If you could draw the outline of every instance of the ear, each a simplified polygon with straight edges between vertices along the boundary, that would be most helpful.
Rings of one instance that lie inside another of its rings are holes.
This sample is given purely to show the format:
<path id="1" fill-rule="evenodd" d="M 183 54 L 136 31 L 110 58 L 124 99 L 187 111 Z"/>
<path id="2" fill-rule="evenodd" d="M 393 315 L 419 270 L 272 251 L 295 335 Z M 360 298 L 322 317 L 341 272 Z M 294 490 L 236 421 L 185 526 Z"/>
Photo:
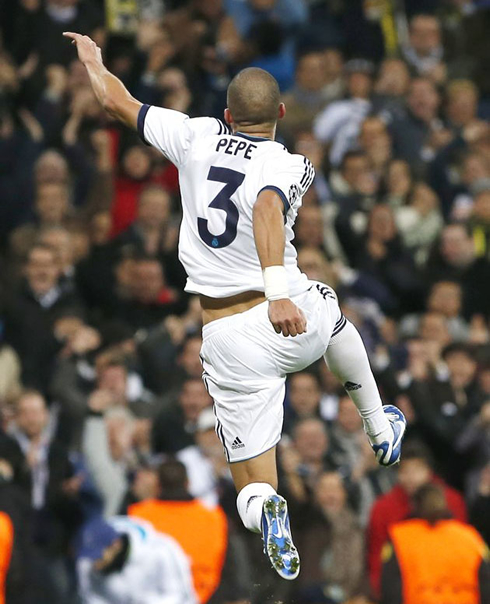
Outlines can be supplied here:
<path id="1" fill-rule="evenodd" d="M 224 117 L 225 123 L 231 126 L 233 122 L 233 118 L 229 109 L 227 107 L 224 111 Z"/>
<path id="2" fill-rule="evenodd" d="M 282 119 L 285 117 L 286 113 L 286 108 L 285 104 L 281 102 L 279 106 L 278 113 L 278 119 Z"/>

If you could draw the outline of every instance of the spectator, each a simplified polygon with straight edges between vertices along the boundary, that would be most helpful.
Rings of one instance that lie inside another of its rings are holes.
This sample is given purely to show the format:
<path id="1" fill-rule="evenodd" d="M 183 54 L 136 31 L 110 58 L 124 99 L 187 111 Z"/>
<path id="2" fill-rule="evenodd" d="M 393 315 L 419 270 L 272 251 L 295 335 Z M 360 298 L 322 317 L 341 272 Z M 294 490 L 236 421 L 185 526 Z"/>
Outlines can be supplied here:
<path id="1" fill-rule="evenodd" d="M 310 246 L 321 248 L 323 242 L 324 234 L 322 226 L 321 209 L 317 206 L 308 206 L 301 209 L 295 229 L 296 234 L 296 238 L 300 247 L 307 244 Z"/>
<path id="2" fill-rule="evenodd" d="M 35 220 L 19 227 L 12 232 L 10 240 L 10 244 L 11 252 L 17 260 L 22 260 L 25 258 L 30 247 L 34 244 L 40 229 L 47 227 L 66 225 L 69 219 L 70 208 L 67 184 L 56 182 L 46 182 L 37 186 L 36 197 L 34 204 L 35 214 Z"/>
<path id="3" fill-rule="evenodd" d="M 314 504 L 310 510 L 304 512 L 308 514 L 298 540 L 304 554 L 302 562 L 303 566 L 298 589 L 301 601 L 316 602 L 344 602 L 360 592 L 363 572 L 362 560 L 364 547 L 362 531 L 354 514 L 349 508 L 347 502 L 347 493 L 340 474 L 336 472 L 324 472 L 318 479 L 314 495 Z"/>
<path id="4" fill-rule="evenodd" d="M 407 199 L 407 205 L 395 209 L 395 217 L 397 226 L 404 244 L 413 255 L 418 266 L 425 265 L 431 249 L 443 226 L 443 220 L 439 206 L 439 201 L 433 190 L 423 183 L 416 183 Z"/>
<path id="5" fill-rule="evenodd" d="M 57 63 L 61 60 L 66 64 L 76 56 L 73 50 L 67 51 L 61 40 L 61 35 L 68 27 L 74 31 L 81 31 L 88 34 L 94 34 L 97 27 L 101 25 L 100 15 L 95 4 L 91 2 L 80 2 L 80 0 L 47 0 L 45 6 L 38 3 L 22 3 L 17 26 L 15 39 L 18 56 L 23 56 L 31 50 L 35 50 L 42 66 Z"/>
<path id="6" fill-rule="evenodd" d="M 454 129 L 457 132 L 473 122 L 477 120 L 478 102 L 479 94 L 476 86 L 471 80 L 454 80 L 449 82 L 446 88 L 446 92 L 447 102 L 446 111 L 449 123 Z"/>
<path id="7" fill-rule="evenodd" d="M 325 99 L 324 89 L 326 85 L 326 75 L 323 62 L 324 60 L 323 53 L 316 51 L 305 53 L 299 57 L 296 67 L 295 86 L 282 98 L 287 107 L 287 114 L 281 125 L 281 132 L 292 137 L 300 131 L 311 129 L 316 114 L 324 107 Z"/>
<path id="8" fill-rule="evenodd" d="M 82 520 L 80 504 L 78 496 L 83 477 L 75 474 L 66 448 L 53 438 L 53 428 L 45 400 L 41 394 L 33 390 L 26 390 L 20 396 L 16 404 L 15 422 L 12 428 L 12 434 L 22 450 L 25 472 L 22 483 L 24 491 L 28 494 L 33 512 L 32 532 L 29 536 L 36 550 L 35 567 L 30 569 L 33 583 L 38 591 L 38 601 L 63 602 L 69 591 L 69 579 L 67 559 L 68 546 Z"/>
<path id="9" fill-rule="evenodd" d="M 150 151 L 140 145 L 133 145 L 124 152 L 122 159 L 122 169 L 120 174 L 116 177 L 115 186 L 114 199 L 111 210 L 113 226 L 113 235 L 117 235 L 128 228 L 136 217 L 137 199 L 143 188 L 146 180 L 150 177 L 152 166 L 152 162 Z"/>
<path id="10" fill-rule="evenodd" d="M 347 88 L 349 99 L 332 102 L 317 118 L 314 125 L 314 134 L 322 143 L 331 145 L 330 156 L 330 163 L 335 166 L 340 165 L 346 152 L 351 149 L 359 133 L 360 125 L 371 109 L 371 100 L 373 66 L 370 62 L 365 60 L 356 59 L 348 62 L 345 66 L 345 71 L 347 75 Z"/>
<path id="11" fill-rule="evenodd" d="M 410 74 L 407 65 L 403 60 L 394 58 L 387 58 L 381 63 L 374 87 L 375 96 L 374 101 L 375 106 L 380 108 L 383 111 L 394 112 L 403 110 L 406 96 L 410 82 Z"/>
<path id="12" fill-rule="evenodd" d="M 167 251 L 170 241 L 175 241 L 175 234 L 169 222 L 170 216 L 170 197 L 167 191 L 157 184 L 153 184 L 142 190 L 138 198 L 137 215 L 135 221 L 113 243 L 118 247 L 131 246 L 136 254 L 146 254 L 150 256 L 159 256 Z"/>
<path id="13" fill-rule="evenodd" d="M 384 201 L 395 208 L 405 205 L 408 200 L 409 193 L 412 191 L 413 181 L 410 165 L 406 161 L 395 159 L 390 162 L 385 175 L 385 186 L 387 190 Z"/>
<path id="14" fill-rule="evenodd" d="M 298 422 L 294 429 L 292 443 L 285 446 L 281 452 L 281 467 L 284 472 L 285 488 L 292 493 L 288 499 L 294 506 L 294 502 L 303 503 L 308 499 L 320 474 L 331 465 L 328 458 L 329 444 L 327 429 L 325 425 L 320 419 L 308 418 Z"/>
<path id="15" fill-rule="evenodd" d="M 459 493 L 447 486 L 433 473 L 429 455 L 423 446 L 414 442 L 411 446 L 405 446 L 403 459 L 400 464 L 398 475 L 398 483 L 391 491 L 379 498 L 373 507 L 367 533 L 368 563 L 371 586 L 374 593 L 379 593 L 381 576 L 381 555 L 383 546 L 388 538 L 390 527 L 396 523 L 409 517 L 413 509 L 413 497 L 419 488 L 432 483 L 441 484 L 450 510 L 458 521 L 466 521 L 466 509 L 463 499 Z"/>
<path id="16" fill-rule="evenodd" d="M 75 254 L 74 239 L 68 230 L 60 226 L 46 227 L 39 234 L 38 241 L 42 244 L 54 250 L 56 254 L 60 272 L 60 283 L 62 288 L 68 291 L 72 291 L 76 289 L 75 278 L 75 265 L 76 259 Z"/>
<path id="17" fill-rule="evenodd" d="M 188 478 L 188 485 L 189 493 L 209 507 L 214 507 L 219 504 L 221 490 L 234 491 L 231 475 L 224 460 L 222 445 L 215 431 L 215 415 L 211 408 L 205 408 L 198 417 L 195 436 L 196 446 L 188 446 L 177 453 L 176 458 L 185 465 Z"/>
<path id="18" fill-rule="evenodd" d="M 148 328 L 158 323 L 171 314 L 180 314 L 185 308 L 185 304 L 182 299 L 182 295 L 167 284 L 164 268 L 158 259 L 144 256 L 136 259 L 131 263 L 128 284 L 128 300 L 120 302 L 117 311 L 118 318 L 135 330 L 139 328 Z"/>
<path id="19" fill-rule="evenodd" d="M 320 404 L 321 392 L 318 378 L 313 373 L 303 372 L 299 372 L 290 376 L 288 384 L 289 388 L 288 399 L 289 397 L 289 405 L 286 409 L 284 422 L 285 432 L 291 434 L 297 422 L 307 418 L 320 418 Z"/>
<path id="20" fill-rule="evenodd" d="M 490 251 L 488 242 L 490 234 L 490 189 L 488 185 L 475 195 L 474 202 L 472 209 L 471 224 L 473 233 L 473 238 L 475 242 L 477 256 L 485 257 L 488 260 L 490 260 Z"/>
<path id="21" fill-rule="evenodd" d="M 479 404 L 475 377 L 477 367 L 473 351 L 467 346 L 460 344 L 451 344 L 438 354 L 436 347 L 428 366 L 419 375 L 415 375 L 408 392 L 418 419 L 419 426 L 425 442 L 430 446 L 442 475 L 451 484 L 461 489 L 465 487 L 459 478 L 466 469 L 468 461 L 456 448 L 455 440 L 462 431 L 466 423 L 477 413 Z"/>
<path id="22" fill-rule="evenodd" d="M 416 15 L 410 20 L 409 33 L 409 44 L 402 48 L 404 58 L 417 75 L 430 77 L 436 83 L 443 82 L 446 76 L 445 66 L 443 62 L 444 56 L 444 49 L 442 45 L 442 39 L 440 23 L 435 16 L 427 14 Z"/>
<path id="23" fill-rule="evenodd" d="M 482 536 L 486 543 L 490 543 L 490 526 L 488 514 L 490 510 L 490 463 L 481 471 L 477 493 L 471 505 L 470 512 L 472 522 Z"/>
<path id="24" fill-rule="evenodd" d="M 362 463 L 363 448 L 362 443 L 364 435 L 361 418 L 351 400 L 346 394 L 339 398 L 337 418 L 330 431 L 330 457 L 336 468 L 337 467 L 343 476 L 350 476 Z"/>
<path id="25" fill-rule="evenodd" d="M 3 341 L 3 335 L 0 327 L 0 404 L 4 405 L 8 405 L 12 403 L 19 393 L 21 388 L 20 376 L 21 372 L 20 360 L 14 349 Z"/>
<path id="26" fill-rule="evenodd" d="M 441 141 L 435 134 L 432 142 L 430 138 L 433 133 L 441 134 L 442 125 L 438 117 L 440 98 L 435 85 L 428 79 L 421 76 L 412 80 L 407 97 L 407 107 L 404 115 L 395 115 L 389 125 L 389 129 L 393 140 L 394 150 L 397 156 L 409 163 L 416 174 L 422 176 L 425 170 L 425 162 L 434 158 L 434 150 L 450 141 L 447 136 Z"/>
<path id="27" fill-rule="evenodd" d="M 357 151 L 351 151 L 345 154 L 339 171 L 332 173 L 330 181 L 333 199 L 337 203 L 332 218 L 335 222 L 335 228 L 342 251 L 346 255 L 335 254 L 352 265 L 355 254 L 357 239 L 365 233 L 367 226 L 367 217 L 375 202 L 376 185 L 375 178 L 367 157 L 364 153 Z"/>
<path id="28" fill-rule="evenodd" d="M 184 465 L 175 461 L 169 461 L 162 464 L 159 471 L 160 487 L 160 498 L 139 503 L 130 506 L 129 513 L 131 517 L 140 518 L 150 522 L 157 531 L 172 536 L 190 558 L 194 584 L 200 603 L 208 602 L 219 585 L 227 548 L 227 520 L 221 508 L 210 509 L 191 497 L 187 490 L 187 478 Z"/>
<path id="29" fill-rule="evenodd" d="M 391 139 L 387 131 L 385 122 L 379 117 L 367 117 L 362 123 L 359 135 L 359 144 L 361 148 L 366 154 L 368 159 L 377 184 L 378 184 L 385 172 L 389 163 L 392 158 L 392 146 Z"/>
<path id="30" fill-rule="evenodd" d="M 8 515 L 3 512 L 0 512 L 0 604 L 5 604 L 6 600 L 6 580 L 9 569 L 12 549 L 14 537 L 15 537 L 12 522 Z"/>
<path id="31" fill-rule="evenodd" d="M 464 292 L 464 314 L 471 317 L 474 313 L 488 314 L 485 306 L 480 303 L 481 297 L 485 295 L 486 274 L 490 274 L 490 266 L 487 260 L 476 257 L 475 244 L 470 234 L 468 227 L 463 224 L 448 224 L 442 231 L 438 247 L 434 252 L 427 265 L 427 275 L 430 281 L 442 280 L 444 279 L 460 282 Z"/>
<path id="32" fill-rule="evenodd" d="M 192 581 L 189 562 L 181 547 L 170 537 L 161 533 L 156 533 L 152 527 L 146 523 L 120 516 L 111 518 L 107 521 L 95 520 L 84 527 L 78 557 L 78 571 L 82 600 L 88 604 L 119 602 L 123 604 L 139 599 L 149 603 L 166 601 L 178 604 L 195 604 L 196 598 Z"/>
<path id="33" fill-rule="evenodd" d="M 465 489 L 469 501 L 472 501 L 476 495 L 485 467 L 490 463 L 490 401 L 485 401 L 481 407 L 479 413 L 475 415 L 458 436 L 456 444 L 457 450 L 464 454 L 470 453 L 473 462 L 472 467 L 466 474 Z"/>
<path id="34" fill-rule="evenodd" d="M 6 302 L 5 319 L 5 337 L 22 359 L 22 382 L 28 386 L 36 386 L 46 393 L 56 355 L 60 349 L 60 344 L 57 340 L 53 330 L 55 319 L 64 312 L 82 308 L 81 302 L 75 293 L 63 289 L 60 285 L 60 269 L 54 250 L 44 245 L 36 244 L 29 252 L 24 268 L 24 278 L 17 290 L 10 292 Z"/>
<path id="35" fill-rule="evenodd" d="M 225 7 L 232 21 L 238 37 L 237 51 L 231 57 L 234 62 L 238 63 L 245 58 L 253 58 L 253 65 L 266 69 L 276 77 L 282 90 L 290 88 L 293 80 L 295 43 L 302 26 L 307 21 L 307 10 L 306 3 L 302 0 L 295 2 L 291 0 L 249 0 L 245 3 L 238 0 L 226 0 Z"/>
<path id="36" fill-rule="evenodd" d="M 474 528 L 453 519 L 447 504 L 444 492 L 439 485 L 427 485 L 420 488 L 414 495 L 414 518 L 394 524 L 390 530 L 391 545 L 386 547 L 383 556 L 385 560 L 382 575 L 381 602 L 388 604 L 408 604 L 435 598 L 448 599 L 458 592 L 458 597 L 463 597 L 469 602 L 484 602 L 490 595 L 490 566 L 487 547 Z"/>
<path id="37" fill-rule="evenodd" d="M 461 315 L 463 302 L 463 292 L 459 283 L 447 280 L 435 282 L 430 289 L 426 306 L 428 313 L 436 313 L 446 318 L 449 332 L 453 340 L 459 342 L 464 342 L 468 340 L 469 334 L 469 326 Z M 401 334 L 406 337 L 415 336 L 418 331 L 420 324 L 420 316 L 412 315 L 407 315 L 400 323 Z"/>
<path id="38" fill-rule="evenodd" d="M 400 240 L 397 230 L 393 212 L 389 206 L 379 204 L 373 207 L 369 219 L 366 235 L 362 247 L 358 248 L 356 263 L 356 268 L 388 286 L 393 297 L 397 301 L 398 311 L 405 311 L 410 310 L 410 306 L 417 307 L 420 302 L 420 291 L 414 262 Z"/>
<path id="39" fill-rule="evenodd" d="M 187 446 L 194 444 L 194 435 L 200 413 L 207 407 L 211 406 L 211 400 L 201 379 L 191 378 L 183 382 L 176 404 L 168 403 L 161 411 L 155 419 L 153 430 L 153 442 L 155 451 L 173 454 Z"/>
<path id="40" fill-rule="evenodd" d="M 102 498 L 104 516 L 109 517 L 118 512 L 121 508 L 124 497 L 129 485 L 128 476 L 135 462 L 134 453 L 132 449 L 132 439 L 134 431 L 134 420 L 129 411 L 123 408 L 111 407 L 113 400 L 111 393 L 102 390 L 94 392 L 88 403 L 90 414 L 85 423 L 83 435 L 82 450 L 87 463 L 88 469 Z"/>

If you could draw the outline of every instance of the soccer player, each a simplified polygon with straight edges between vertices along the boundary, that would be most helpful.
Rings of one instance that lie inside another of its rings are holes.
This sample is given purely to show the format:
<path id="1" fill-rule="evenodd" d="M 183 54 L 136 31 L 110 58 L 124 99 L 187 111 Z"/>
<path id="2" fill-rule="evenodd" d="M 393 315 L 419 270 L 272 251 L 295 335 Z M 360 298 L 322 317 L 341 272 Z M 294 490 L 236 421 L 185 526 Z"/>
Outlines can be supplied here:
<path id="1" fill-rule="evenodd" d="M 237 507 L 245 527 L 262 535 L 264 548 L 274 568 L 285 579 L 295 579 L 299 572 L 299 557 L 291 536 L 286 500 L 277 494 L 276 446 L 281 436 L 286 375 L 303 369 L 323 356 L 358 408 L 366 432 L 379 463 L 388 467 L 398 461 L 406 421 L 397 407 L 383 406 L 360 335 L 340 310 L 335 292 L 324 284 L 309 281 L 298 269 L 295 250 L 292 244 L 294 223 L 303 196 L 314 179 L 314 168 L 304 156 L 290 154 L 284 146 L 274 140 L 277 121 L 286 114 L 275 78 L 259 68 L 243 69 L 230 83 L 224 121 L 205 117 L 191 119 L 178 111 L 142 104 L 130 95 L 121 82 L 104 67 L 100 50 L 88 36 L 66 32 L 76 45 L 79 57 L 86 68 L 96 96 L 106 110 L 118 120 L 135 129 L 146 143 L 154 146 L 179 168 L 183 213 L 178 254 L 188 274 L 186 291 L 200 295 L 204 323 L 201 354 L 204 381 L 214 401 L 217 433 L 222 442 L 238 494 Z"/>

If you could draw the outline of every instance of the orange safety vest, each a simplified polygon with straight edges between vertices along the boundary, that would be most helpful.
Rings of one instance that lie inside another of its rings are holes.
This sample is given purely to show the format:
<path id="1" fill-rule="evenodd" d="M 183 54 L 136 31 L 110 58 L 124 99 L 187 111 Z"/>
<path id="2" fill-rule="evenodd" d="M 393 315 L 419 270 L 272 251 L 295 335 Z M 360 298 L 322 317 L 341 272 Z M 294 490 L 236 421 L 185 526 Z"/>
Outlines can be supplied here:
<path id="1" fill-rule="evenodd" d="M 0 512 L 0 604 L 5 604 L 6 599 L 5 598 L 6 576 L 10 565 L 13 542 L 14 534 L 13 525 L 9 516 L 5 512 Z"/>
<path id="2" fill-rule="evenodd" d="M 228 538 L 228 526 L 226 516 L 220 507 L 209 509 L 198 500 L 182 501 L 147 500 L 130 506 L 128 510 L 129 515 L 143 519 L 151 523 L 157 531 L 170 535 L 179 543 L 190 559 L 194 585 L 199 601 L 203 604 L 209 600 L 219 585 L 226 554 Z"/>
<path id="3" fill-rule="evenodd" d="M 478 574 L 481 563 L 487 551 L 483 540 L 475 529 L 456 520 L 442 520 L 433 525 L 422 519 L 411 519 L 393 525 L 390 530 L 390 535 L 400 568 L 403 588 L 403 604 L 480 604 Z"/>

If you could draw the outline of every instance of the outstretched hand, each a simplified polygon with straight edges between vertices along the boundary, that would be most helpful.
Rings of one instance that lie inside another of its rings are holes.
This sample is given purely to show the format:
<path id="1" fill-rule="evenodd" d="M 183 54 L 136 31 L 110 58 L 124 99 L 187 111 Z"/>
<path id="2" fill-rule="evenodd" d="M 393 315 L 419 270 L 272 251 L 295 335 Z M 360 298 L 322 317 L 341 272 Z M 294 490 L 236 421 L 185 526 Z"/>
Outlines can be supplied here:
<path id="1" fill-rule="evenodd" d="M 277 334 L 282 333 L 284 337 L 291 336 L 293 337 L 307 332 L 307 323 L 306 318 L 302 310 L 297 307 L 290 299 L 279 299 L 281 300 L 270 301 L 268 310 L 269 318 Z"/>
<path id="2" fill-rule="evenodd" d="M 84 65 L 91 62 L 102 62 L 102 57 L 101 50 L 93 40 L 88 36 L 72 32 L 64 32 L 63 36 L 71 39 L 73 44 L 75 44 L 77 49 L 79 59 Z"/>

